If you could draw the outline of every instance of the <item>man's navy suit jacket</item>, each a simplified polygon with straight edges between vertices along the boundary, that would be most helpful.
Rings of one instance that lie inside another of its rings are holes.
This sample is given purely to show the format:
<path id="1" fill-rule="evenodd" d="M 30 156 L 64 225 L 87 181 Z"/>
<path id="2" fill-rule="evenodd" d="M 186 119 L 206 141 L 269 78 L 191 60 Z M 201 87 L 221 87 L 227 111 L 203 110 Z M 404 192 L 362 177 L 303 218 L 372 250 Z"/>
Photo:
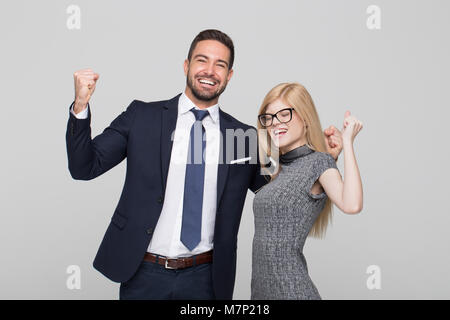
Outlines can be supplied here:
<path id="1" fill-rule="evenodd" d="M 117 282 L 124 282 L 130 279 L 137 270 L 148 247 L 163 206 L 172 146 L 172 134 L 176 127 L 179 95 L 170 100 L 147 103 L 135 100 L 100 134 L 91 140 L 91 113 L 88 105 L 88 119 L 77 119 L 70 112 L 66 135 L 69 171 L 73 179 L 86 180 L 94 179 L 127 158 L 126 177 L 122 193 L 93 263 L 94 267 L 111 280 Z M 217 207 L 213 243 L 213 287 L 217 299 L 232 299 L 235 280 L 237 237 L 244 203 L 248 188 L 255 192 L 266 183 L 265 177 L 260 174 L 257 149 L 255 143 L 249 135 L 244 144 L 228 134 L 234 130 L 256 134 L 256 129 L 240 122 L 220 109 L 221 151 L 221 160 L 218 166 L 217 193 Z M 230 160 L 239 159 L 252 156 L 252 160 L 230 164 Z"/>

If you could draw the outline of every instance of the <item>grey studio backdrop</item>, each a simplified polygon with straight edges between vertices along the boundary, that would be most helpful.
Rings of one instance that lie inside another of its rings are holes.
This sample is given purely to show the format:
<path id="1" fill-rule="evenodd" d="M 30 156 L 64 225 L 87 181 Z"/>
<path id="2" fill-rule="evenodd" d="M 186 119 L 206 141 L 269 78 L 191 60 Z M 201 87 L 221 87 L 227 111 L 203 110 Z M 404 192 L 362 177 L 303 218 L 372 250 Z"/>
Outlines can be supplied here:
<path id="1" fill-rule="evenodd" d="M 349 110 L 364 122 L 364 128 L 356 139 L 355 147 L 364 185 L 364 209 L 359 215 L 351 216 L 334 209 L 334 221 L 324 240 L 308 239 L 304 250 L 311 277 L 324 299 L 450 299 L 450 218 L 448 206 L 448 111 L 450 3 L 446 1 L 368 1 L 362 0 L 330 1 L 116 1 L 1 1 L 0 8 L 1 56 L 1 147 L 0 299 L 117 299 L 119 285 L 108 280 L 92 267 L 92 262 L 120 195 L 125 177 L 125 161 L 105 174 L 91 181 L 74 181 L 68 171 L 65 137 L 69 106 L 74 97 L 73 72 L 89 66 L 101 75 L 92 101 L 92 137 L 98 134 L 135 99 L 153 101 L 171 98 L 183 90 L 185 82 L 182 66 L 191 41 L 200 30 L 217 27 L 231 36 L 236 46 L 235 74 L 220 100 L 222 109 L 249 124 L 256 125 L 256 113 L 265 94 L 279 82 L 298 81 L 308 88 L 315 102 L 324 128 L 331 124 L 341 127 L 345 110 Z M 249 192 L 243 214 L 239 235 L 235 299 L 250 299 L 251 246 L 254 229 L 252 208 L 253 194 Z M 373 4 L 380 9 L 380 29 L 370 29 L 366 23 L 371 15 L 366 11 Z M 79 266 L 81 288 L 69 289 L 68 280 L 72 274 L 68 266 Z M 80 28 L 71 29 L 67 22 L 73 14 L 67 11 L 72 4 L 80 9 Z M 378 284 L 374 289 L 372 278 L 376 273 Z M 343 173 L 342 156 L 337 164 Z"/>

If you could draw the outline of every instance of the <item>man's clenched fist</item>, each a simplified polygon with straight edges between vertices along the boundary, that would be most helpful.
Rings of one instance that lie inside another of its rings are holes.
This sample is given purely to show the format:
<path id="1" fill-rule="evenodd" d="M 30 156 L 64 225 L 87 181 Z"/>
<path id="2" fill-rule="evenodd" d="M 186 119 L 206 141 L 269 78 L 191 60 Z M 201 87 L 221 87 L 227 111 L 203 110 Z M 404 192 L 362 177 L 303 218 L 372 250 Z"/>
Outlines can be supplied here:
<path id="1" fill-rule="evenodd" d="M 99 74 L 95 73 L 92 69 L 82 69 L 74 73 L 75 97 L 74 111 L 76 114 L 80 112 L 86 108 L 89 101 L 91 97 L 95 90 L 96 82 L 99 78 Z"/>

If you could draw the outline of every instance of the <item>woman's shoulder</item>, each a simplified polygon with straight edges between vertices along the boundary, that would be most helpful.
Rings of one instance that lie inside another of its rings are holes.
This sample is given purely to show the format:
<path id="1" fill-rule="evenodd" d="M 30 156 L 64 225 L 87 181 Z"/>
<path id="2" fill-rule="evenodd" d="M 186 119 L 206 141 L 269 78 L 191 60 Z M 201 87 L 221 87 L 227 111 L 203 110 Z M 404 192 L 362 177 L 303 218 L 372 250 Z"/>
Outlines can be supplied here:
<path id="1" fill-rule="evenodd" d="M 326 152 L 315 151 L 311 153 L 313 159 L 318 160 L 331 160 L 335 161 L 334 159 L 330 154 Z"/>
<path id="2" fill-rule="evenodd" d="M 329 153 L 317 151 L 313 151 L 305 156 L 297 159 L 293 161 L 290 165 L 290 167 L 295 167 L 297 168 L 302 167 L 309 171 L 315 168 L 319 168 L 325 166 L 335 166 L 335 161 L 333 157 Z"/>
<path id="3" fill-rule="evenodd" d="M 337 168 L 336 161 L 329 153 L 325 152 L 316 151 L 310 154 L 312 159 L 311 160 L 314 164 L 314 166 L 317 170 L 322 171 L 325 169 L 330 168 Z"/>

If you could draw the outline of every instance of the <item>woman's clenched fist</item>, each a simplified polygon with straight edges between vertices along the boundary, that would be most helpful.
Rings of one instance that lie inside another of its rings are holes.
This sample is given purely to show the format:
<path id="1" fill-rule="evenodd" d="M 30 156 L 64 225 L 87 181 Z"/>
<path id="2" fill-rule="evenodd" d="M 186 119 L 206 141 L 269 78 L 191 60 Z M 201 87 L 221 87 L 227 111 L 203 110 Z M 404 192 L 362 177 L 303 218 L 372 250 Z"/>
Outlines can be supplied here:
<path id="1" fill-rule="evenodd" d="M 363 126 L 362 122 L 352 115 L 351 115 L 349 111 L 345 112 L 345 116 L 342 133 L 343 139 L 344 141 L 352 143 L 357 135 L 363 127 Z"/>

